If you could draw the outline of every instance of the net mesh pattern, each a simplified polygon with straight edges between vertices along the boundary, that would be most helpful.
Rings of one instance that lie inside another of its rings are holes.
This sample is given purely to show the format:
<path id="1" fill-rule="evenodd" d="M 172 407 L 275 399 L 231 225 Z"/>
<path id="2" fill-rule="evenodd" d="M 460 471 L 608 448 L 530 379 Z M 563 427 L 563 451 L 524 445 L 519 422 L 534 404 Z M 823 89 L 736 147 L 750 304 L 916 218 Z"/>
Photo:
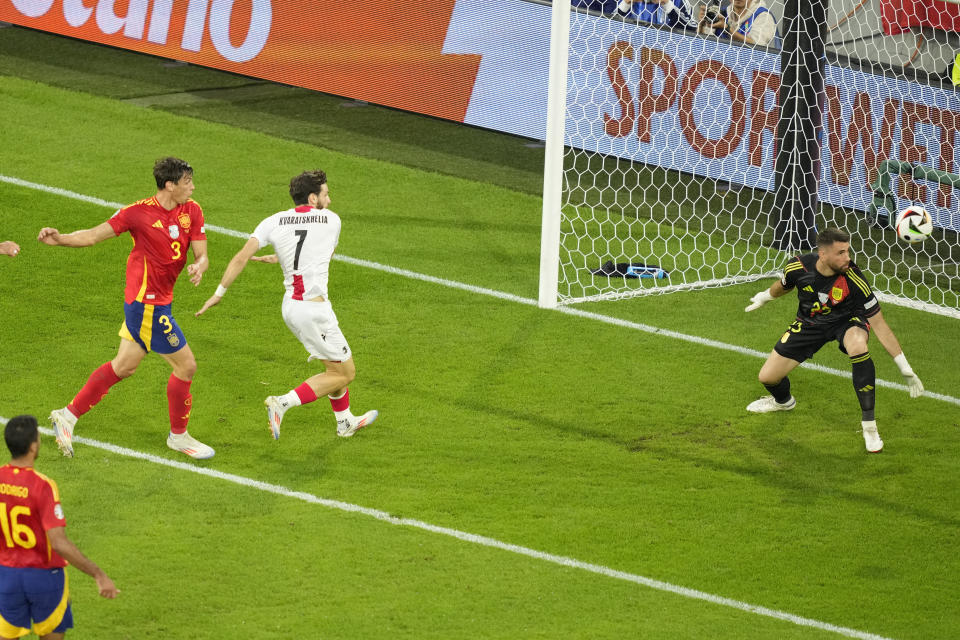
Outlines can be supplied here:
<path id="1" fill-rule="evenodd" d="M 950 83 L 948 67 L 959 48 L 956 32 L 943 28 L 951 14 L 903 19 L 904 3 L 892 14 L 878 0 L 827 6 L 823 23 L 812 29 L 822 41 L 813 45 L 823 61 L 820 103 L 807 127 L 818 144 L 814 158 L 794 157 L 785 170 L 804 174 L 790 186 L 813 184 L 812 224 L 777 202 L 776 191 L 783 178 L 776 170 L 782 113 L 781 60 L 782 46 L 799 41 L 783 31 L 800 23 L 782 20 L 785 5 L 754 0 L 722 7 L 730 26 L 724 35 L 697 21 L 705 8 L 694 4 L 683 7 L 694 19 L 693 28 L 667 24 L 663 9 L 640 18 L 578 9 L 571 14 L 561 217 L 559 302 L 565 304 L 723 285 L 768 278 L 778 273 L 787 260 L 811 245 L 787 239 L 796 229 L 782 227 L 797 224 L 802 239 L 829 225 L 850 231 L 855 262 L 868 273 L 882 299 L 960 317 L 960 184 L 957 128 L 960 124 L 960 92 Z M 919 203 L 930 212 L 936 227 L 923 243 L 911 244 L 899 240 L 891 225 L 898 210 Z M 777 29 L 765 46 L 727 34 L 749 35 L 753 30 L 742 22 L 758 21 L 765 12 Z M 960 26 L 960 5 L 946 5 L 956 12 Z"/>

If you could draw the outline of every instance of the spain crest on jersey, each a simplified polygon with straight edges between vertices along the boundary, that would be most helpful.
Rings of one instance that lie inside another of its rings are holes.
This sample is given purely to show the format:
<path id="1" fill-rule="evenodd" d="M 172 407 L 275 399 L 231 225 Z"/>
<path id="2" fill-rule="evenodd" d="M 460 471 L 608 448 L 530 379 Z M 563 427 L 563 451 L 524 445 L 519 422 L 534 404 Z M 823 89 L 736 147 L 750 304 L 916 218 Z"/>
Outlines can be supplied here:
<path id="1" fill-rule="evenodd" d="M 191 225 L 191 220 L 189 214 L 185 212 L 181 212 L 178 216 L 178 221 L 181 227 L 188 231 Z"/>
<path id="2" fill-rule="evenodd" d="M 180 339 L 175 333 L 171 333 L 166 336 L 169 343 L 171 347 L 177 347 L 180 343 Z"/>
<path id="3" fill-rule="evenodd" d="M 831 290 L 830 297 L 834 305 L 835 304 L 839 303 L 849 295 L 849 288 L 846 279 L 842 276 L 835 281 Z"/>

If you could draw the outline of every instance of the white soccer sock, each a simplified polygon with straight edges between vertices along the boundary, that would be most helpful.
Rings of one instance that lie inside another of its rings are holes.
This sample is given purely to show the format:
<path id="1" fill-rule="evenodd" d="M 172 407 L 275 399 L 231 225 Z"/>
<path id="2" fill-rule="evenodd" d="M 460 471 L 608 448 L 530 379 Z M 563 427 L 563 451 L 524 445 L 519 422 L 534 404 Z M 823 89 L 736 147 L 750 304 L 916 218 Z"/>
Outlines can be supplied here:
<path id="1" fill-rule="evenodd" d="M 299 396 L 294 389 L 285 394 L 279 397 L 279 400 L 284 409 L 287 409 L 294 406 L 300 406 L 301 402 Z"/>
<path id="2" fill-rule="evenodd" d="M 343 420 L 352 420 L 354 417 L 348 406 L 345 410 L 341 411 L 334 410 L 335 418 L 338 423 Z M 331 404 L 347 395 L 348 390 L 346 390 L 338 396 L 328 395 L 328 398 L 331 400 Z"/>

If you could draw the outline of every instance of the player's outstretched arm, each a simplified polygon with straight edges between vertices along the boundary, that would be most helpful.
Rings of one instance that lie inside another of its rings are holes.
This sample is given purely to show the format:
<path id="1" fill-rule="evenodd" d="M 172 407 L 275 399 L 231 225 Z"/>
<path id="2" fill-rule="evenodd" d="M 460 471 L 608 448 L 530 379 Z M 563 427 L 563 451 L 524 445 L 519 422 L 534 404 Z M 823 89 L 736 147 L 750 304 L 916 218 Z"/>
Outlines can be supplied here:
<path id="1" fill-rule="evenodd" d="M 46 227 L 41 230 L 38 236 L 39 241 L 51 246 L 64 246 L 78 248 L 91 246 L 109 238 L 115 237 L 116 233 L 107 221 L 93 228 L 75 231 L 67 234 L 62 234 L 55 228 Z"/>
<path id="2" fill-rule="evenodd" d="M 208 299 L 201 308 L 196 312 L 195 316 L 200 316 L 210 308 L 218 304 L 222 299 L 228 288 L 244 269 L 247 263 L 251 258 L 260 248 L 259 240 L 255 237 L 251 237 L 244 246 L 230 261 L 222 277 L 215 294 Z"/>
<path id="3" fill-rule="evenodd" d="M 924 387 L 918 376 L 914 373 L 903 352 L 901 345 L 880 311 L 869 318 L 870 326 L 876 336 L 897 365 L 909 390 L 911 398 L 923 395 Z"/>
<path id="4" fill-rule="evenodd" d="M 112 580 L 92 561 L 83 554 L 66 535 L 64 527 L 55 527 L 45 531 L 53 549 L 73 566 L 94 578 L 97 584 L 100 595 L 105 598 L 111 599 L 115 598 L 119 592 Z"/>
<path id="5" fill-rule="evenodd" d="M 773 283 L 769 288 L 758 293 L 751 297 L 751 303 L 744 310 L 748 312 L 752 311 L 775 299 L 784 295 L 787 291 L 779 280 Z"/>
<path id="6" fill-rule="evenodd" d="M 0 255 L 6 255 L 14 257 L 20 252 L 20 247 L 15 242 L 11 241 L 0 242 Z"/>
<path id="7" fill-rule="evenodd" d="M 258 256 L 253 256 L 249 259 L 252 261 L 264 263 L 269 263 L 273 264 L 278 263 L 279 260 L 277 254 L 268 254 L 270 255 Z"/>
<path id="8" fill-rule="evenodd" d="M 199 240 L 191 242 L 191 246 L 194 257 L 194 262 L 186 267 L 190 281 L 195 286 L 199 285 L 203 275 L 209 267 L 209 261 L 207 251 L 207 240 Z"/>

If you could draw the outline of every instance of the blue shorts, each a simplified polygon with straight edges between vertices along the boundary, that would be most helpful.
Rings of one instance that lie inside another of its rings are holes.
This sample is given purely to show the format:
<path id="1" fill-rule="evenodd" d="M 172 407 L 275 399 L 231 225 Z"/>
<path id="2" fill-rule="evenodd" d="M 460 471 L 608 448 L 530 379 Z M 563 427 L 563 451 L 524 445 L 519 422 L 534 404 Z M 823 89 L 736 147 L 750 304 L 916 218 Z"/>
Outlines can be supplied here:
<path id="1" fill-rule="evenodd" d="M 68 579 L 65 569 L 12 568 L 0 566 L 0 638 L 18 638 L 33 632 L 40 636 L 55 632 L 61 633 L 74 626 L 69 594 Z"/>
<path id="2" fill-rule="evenodd" d="M 187 343 L 183 333 L 172 316 L 171 305 L 159 305 L 145 304 L 141 302 L 133 302 L 124 304 L 125 320 L 119 331 L 119 337 L 133 341 L 147 352 L 153 351 L 162 354 L 169 354 L 177 352 L 184 347 Z"/>

